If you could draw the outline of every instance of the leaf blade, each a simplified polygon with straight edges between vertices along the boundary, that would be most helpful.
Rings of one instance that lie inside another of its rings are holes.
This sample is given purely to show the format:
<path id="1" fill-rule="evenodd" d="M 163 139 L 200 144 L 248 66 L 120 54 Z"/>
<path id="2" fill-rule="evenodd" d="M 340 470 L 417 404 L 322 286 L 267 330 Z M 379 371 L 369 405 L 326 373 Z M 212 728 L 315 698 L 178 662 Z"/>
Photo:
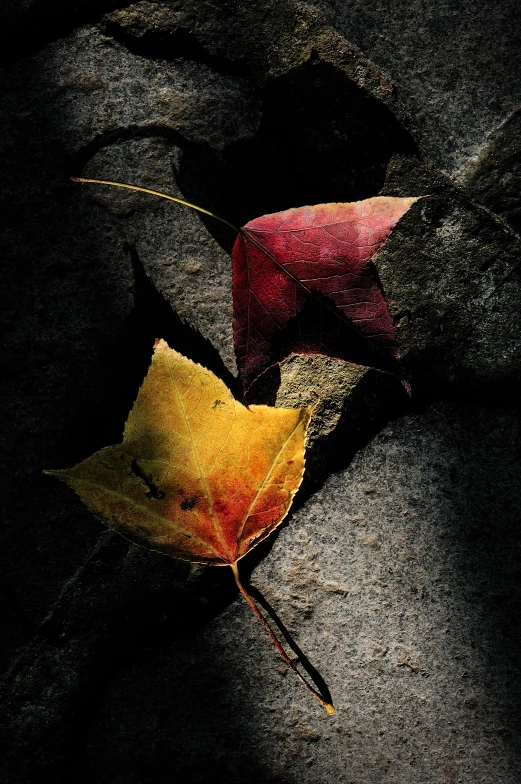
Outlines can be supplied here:
<path id="1" fill-rule="evenodd" d="M 234 338 L 239 370 L 245 389 L 268 367 L 283 360 L 291 353 L 320 353 L 354 362 L 368 354 L 376 368 L 396 371 L 399 354 L 391 315 L 369 262 L 395 225 L 418 198 L 375 197 L 364 201 L 342 204 L 327 204 L 296 208 L 255 219 L 244 226 L 232 250 L 234 311 Z"/>
<path id="2" fill-rule="evenodd" d="M 303 476 L 305 436 L 311 413 L 309 409 L 275 409 L 264 406 L 245 407 L 235 400 L 225 385 L 210 372 L 169 348 L 164 341 L 157 341 L 151 366 L 127 420 L 122 445 L 104 448 L 69 470 L 50 472 L 71 486 L 89 508 L 106 524 L 133 541 L 183 559 L 222 565 L 234 563 L 278 525 L 287 513 Z"/>

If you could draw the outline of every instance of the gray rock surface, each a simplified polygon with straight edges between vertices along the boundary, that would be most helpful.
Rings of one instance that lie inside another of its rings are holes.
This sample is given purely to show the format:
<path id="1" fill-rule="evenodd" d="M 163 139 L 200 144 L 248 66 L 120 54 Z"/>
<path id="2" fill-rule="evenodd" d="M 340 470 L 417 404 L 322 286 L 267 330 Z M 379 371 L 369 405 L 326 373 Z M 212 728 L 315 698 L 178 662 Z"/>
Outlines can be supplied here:
<path id="1" fill-rule="evenodd" d="M 397 323 L 398 339 L 404 363 L 418 383 L 442 386 L 448 382 L 459 386 L 492 385 L 519 378 L 520 359 L 518 334 L 521 325 L 518 319 L 521 244 L 518 236 L 495 215 L 483 209 L 452 187 L 444 186 L 436 194 L 436 189 L 415 204 L 374 259 L 391 310 Z M 385 192 L 396 194 L 413 187 L 416 168 L 409 172 L 401 160 L 389 167 Z"/>
<path id="2" fill-rule="evenodd" d="M 8 741 L 1 772 L 5 784 L 105 782 L 289 782 L 518 784 L 519 758 L 519 252 L 516 217 L 517 114 L 486 140 L 485 136 L 517 101 L 509 57 L 514 39 L 496 33 L 496 59 L 468 38 L 453 66 L 461 93 L 448 91 L 446 56 L 455 40 L 439 50 L 440 28 L 432 21 L 422 45 L 412 30 L 421 6 L 412 5 L 405 29 L 398 15 L 382 15 L 380 49 L 375 44 L 376 6 L 351 4 L 350 28 L 334 2 L 321 5 L 335 19 L 332 31 L 313 7 L 289 2 L 140 2 L 127 6 L 84 0 L 59 13 L 54 3 L 25 3 L 6 11 L 4 33 L 21 44 L 0 76 L 2 187 L 4 378 L 2 581 L 0 611 L 5 622 L 2 736 Z M 79 175 L 139 183 L 201 205 L 239 225 L 258 215 L 302 204 L 357 199 L 377 194 L 422 195 L 374 260 L 398 328 L 400 347 L 413 390 L 412 402 L 393 376 L 321 357 L 291 357 L 260 380 L 254 395 L 275 405 L 316 405 L 305 480 L 287 524 L 241 565 L 327 684 L 339 712 L 329 719 L 285 668 L 234 587 L 230 570 L 190 566 L 133 546 L 103 528 L 68 490 L 42 474 L 44 468 L 69 466 L 105 445 L 117 442 L 158 336 L 220 375 L 235 391 L 229 251 L 235 234 L 208 217 L 142 194 L 69 182 L 68 176 Z M 449 173 L 482 149 L 454 183 L 427 161 L 426 152 Z M 464 19 L 437 5 L 427 9 L 427 19 Z M 505 81 L 493 104 L 488 98 L 501 72 Z M 491 30 L 499 29 L 503 11 L 493 10 Z M 400 87 L 398 93 L 378 66 L 386 68 Z"/>
<path id="3" fill-rule="evenodd" d="M 519 80 L 521 65 L 521 24 L 516 0 L 444 0 L 434 3 L 413 2 L 406 4 L 397 0 L 313 0 L 313 4 L 322 10 L 336 30 L 359 48 L 390 78 L 411 118 L 415 132 L 424 152 L 449 175 L 464 169 L 470 160 L 479 153 L 487 136 L 521 104 L 521 86 Z"/>
<path id="4" fill-rule="evenodd" d="M 505 219 L 519 235 L 521 228 L 521 220 L 519 198 L 521 187 L 521 109 L 517 109 L 508 119 L 492 132 L 478 154 L 461 173 L 459 183 L 468 189 L 474 199 Z"/>

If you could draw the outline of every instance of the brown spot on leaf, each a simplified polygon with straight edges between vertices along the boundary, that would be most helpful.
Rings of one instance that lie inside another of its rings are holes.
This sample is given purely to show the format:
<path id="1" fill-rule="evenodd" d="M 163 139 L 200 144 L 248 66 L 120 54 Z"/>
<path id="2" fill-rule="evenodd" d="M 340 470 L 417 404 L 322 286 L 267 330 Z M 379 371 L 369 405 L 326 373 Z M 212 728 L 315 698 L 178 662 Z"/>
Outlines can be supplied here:
<path id="1" fill-rule="evenodd" d="M 132 472 L 136 476 L 142 480 L 148 489 L 145 493 L 146 496 L 152 500 L 161 500 L 165 497 L 165 493 L 159 489 L 157 485 L 153 482 L 152 477 L 146 474 L 139 465 L 136 459 L 133 459 L 130 467 Z"/>
<path id="2" fill-rule="evenodd" d="M 187 498 L 186 498 L 181 502 L 180 507 L 183 511 L 190 510 L 194 509 L 198 502 L 198 496 L 192 496 Z"/>

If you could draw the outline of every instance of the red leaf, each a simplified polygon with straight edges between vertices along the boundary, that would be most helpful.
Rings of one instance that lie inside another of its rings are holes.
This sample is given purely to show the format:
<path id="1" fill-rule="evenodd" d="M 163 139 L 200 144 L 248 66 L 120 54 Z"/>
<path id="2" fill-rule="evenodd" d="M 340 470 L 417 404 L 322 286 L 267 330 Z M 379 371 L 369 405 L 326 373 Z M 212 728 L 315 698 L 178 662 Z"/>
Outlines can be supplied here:
<path id="1" fill-rule="evenodd" d="M 418 198 L 375 197 L 360 202 L 324 204 L 291 209 L 255 219 L 241 229 L 232 251 L 234 316 L 234 340 L 241 380 L 246 391 L 260 374 L 292 353 L 321 354 L 399 374 L 398 366 L 399 354 L 392 318 L 370 260 L 389 235 L 392 228 Z"/>

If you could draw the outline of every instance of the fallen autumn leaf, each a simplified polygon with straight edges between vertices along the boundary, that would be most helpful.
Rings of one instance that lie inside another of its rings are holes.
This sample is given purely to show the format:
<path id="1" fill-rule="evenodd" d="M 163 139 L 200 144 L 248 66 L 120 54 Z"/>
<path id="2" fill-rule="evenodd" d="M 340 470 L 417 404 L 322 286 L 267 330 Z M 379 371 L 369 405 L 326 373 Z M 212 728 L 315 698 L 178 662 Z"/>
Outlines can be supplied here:
<path id="1" fill-rule="evenodd" d="M 240 376 L 245 390 L 269 367 L 284 360 L 292 353 L 321 354 L 399 374 L 398 366 L 399 354 L 392 317 L 370 260 L 389 235 L 393 227 L 417 198 L 375 197 L 358 202 L 316 205 L 291 209 L 257 218 L 241 228 L 232 252 L 234 316 L 234 340 Z"/>
<path id="2" fill-rule="evenodd" d="M 156 344 L 151 365 L 125 425 L 122 444 L 104 448 L 70 469 L 46 472 L 67 483 L 93 513 L 114 530 L 136 543 L 182 559 L 231 567 L 240 590 L 269 633 L 283 658 L 331 714 L 333 707 L 304 681 L 281 646 L 262 614 L 240 582 L 237 562 L 281 523 L 302 480 L 304 468 L 305 435 L 311 414 L 311 409 L 273 408 L 261 405 L 247 408 L 235 399 L 224 383 L 208 370 L 184 357 L 160 340 Z"/>

